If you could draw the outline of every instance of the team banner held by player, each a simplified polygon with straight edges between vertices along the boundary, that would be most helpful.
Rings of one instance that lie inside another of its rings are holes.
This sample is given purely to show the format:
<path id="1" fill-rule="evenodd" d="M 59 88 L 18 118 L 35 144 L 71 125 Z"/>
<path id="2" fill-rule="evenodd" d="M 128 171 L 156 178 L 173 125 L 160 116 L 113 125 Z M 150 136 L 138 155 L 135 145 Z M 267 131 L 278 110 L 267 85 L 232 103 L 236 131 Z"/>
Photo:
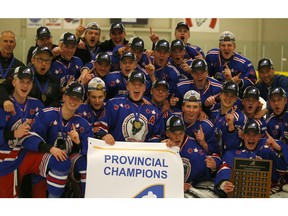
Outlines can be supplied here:
<path id="1" fill-rule="evenodd" d="M 86 189 L 85 197 L 88 198 L 171 198 L 184 198 L 183 186 L 184 178 L 183 164 L 177 148 L 168 148 L 165 143 L 150 143 L 116 142 L 114 146 L 107 145 L 104 141 L 92 138 L 88 138 L 89 145 L 87 158 L 88 162 L 87 168 Z"/>

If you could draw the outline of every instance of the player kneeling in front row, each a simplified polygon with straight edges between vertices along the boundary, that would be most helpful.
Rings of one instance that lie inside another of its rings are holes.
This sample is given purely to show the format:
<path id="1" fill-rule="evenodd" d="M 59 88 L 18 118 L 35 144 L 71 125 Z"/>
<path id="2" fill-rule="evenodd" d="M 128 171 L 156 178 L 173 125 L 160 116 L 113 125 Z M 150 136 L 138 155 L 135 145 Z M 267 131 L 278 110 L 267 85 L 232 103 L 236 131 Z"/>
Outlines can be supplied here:
<path id="1" fill-rule="evenodd" d="M 33 86 L 34 73 L 30 68 L 22 66 L 15 69 L 13 81 L 12 82 L 14 90 L 10 98 L 15 108 L 15 112 L 11 113 L 5 112 L 3 108 L 0 109 L 0 116 L 3 118 L 0 124 L 0 194 L 0 198 L 9 198 L 18 197 L 20 193 L 22 180 L 25 175 L 30 174 L 40 175 L 44 178 L 48 185 L 48 197 L 61 197 L 66 183 L 70 168 L 70 161 L 67 157 L 66 152 L 56 147 L 51 146 L 44 141 L 40 136 L 30 131 L 35 113 L 43 108 L 44 106 L 42 102 L 35 98 L 27 97 Z"/>
<path id="2" fill-rule="evenodd" d="M 172 141 L 174 146 L 178 146 L 181 150 L 179 152 L 183 162 L 184 170 L 184 192 L 188 190 L 192 186 L 194 186 L 203 181 L 212 180 L 212 175 L 216 168 L 216 160 L 218 164 L 221 158 L 216 155 L 208 155 L 208 152 L 193 138 L 189 136 L 185 133 L 185 128 L 183 120 L 179 116 L 173 115 L 166 121 L 166 135 L 169 139 L 168 141 Z"/>
<path id="3" fill-rule="evenodd" d="M 85 88 L 80 82 L 73 82 L 68 85 L 63 96 L 63 105 L 60 107 L 48 107 L 36 114 L 34 122 L 31 129 L 34 133 L 27 137 L 22 143 L 29 143 L 34 146 L 37 143 L 45 143 L 45 148 L 42 150 L 48 151 L 55 148 L 61 150 L 69 162 L 71 161 L 71 173 L 70 175 L 74 182 L 80 183 L 81 187 L 80 197 L 84 197 L 85 192 L 86 180 L 87 156 L 86 158 L 88 147 L 88 137 L 93 137 L 93 133 L 92 128 L 88 122 L 83 118 L 75 114 L 76 111 L 83 102 L 85 94 Z M 62 186 L 64 191 L 65 184 Z M 70 165 L 68 170 L 70 171 Z M 68 174 L 66 173 L 66 179 Z M 48 191 L 49 189 L 49 183 L 48 185 Z"/>

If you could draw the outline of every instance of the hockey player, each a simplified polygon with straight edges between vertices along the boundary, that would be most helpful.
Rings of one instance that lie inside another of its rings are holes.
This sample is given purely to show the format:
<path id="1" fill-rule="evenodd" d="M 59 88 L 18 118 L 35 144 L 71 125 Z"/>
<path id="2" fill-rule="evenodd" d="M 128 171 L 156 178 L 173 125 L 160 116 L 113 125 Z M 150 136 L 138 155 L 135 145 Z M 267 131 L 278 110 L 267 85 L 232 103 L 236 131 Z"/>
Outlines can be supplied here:
<path id="1" fill-rule="evenodd" d="M 242 102 L 243 106 L 242 112 L 245 114 L 248 119 L 253 119 L 258 123 L 260 127 L 261 137 L 265 137 L 266 135 L 267 125 L 264 117 L 262 117 L 259 119 L 255 119 L 254 117 L 257 112 L 261 110 L 262 106 L 261 102 L 259 101 L 260 95 L 260 93 L 258 89 L 254 86 L 249 86 L 244 90 Z"/>
<path id="2" fill-rule="evenodd" d="M 206 61 L 202 59 L 197 59 L 192 62 L 191 69 L 191 76 L 194 78 L 181 81 L 176 85 L 175 90 L 175 97 L 179 100 L 176 105 L 180 109 L 182 109 L 182 105 L 183 97 L 186 92 L 190 90 L 194 90 L 198 92 L 201 97 L 202 107 L 204 112 L 208 115 L 210 114 L 210 110 L 214 107 L 215 104 L 219 102 L 219 95 L 221 91 L 222 87 L 222 83 L 208 76 L 208 67 Z M 171 103 L 170 102 L 171 106 L 175 106 L 175 104 Z"/>
<path id="3" fill-rule="evenodd" d="M 60 84 L 59 80 L 50 73 L 50 68 L 52 61 L 53 56 L 51 52 L 48 47 L 38 47 L 33 51 L 32 60 L 32 64 L 31 68 L 34 72 L 35 75 L 34 80 L 34 84 L 29 96 L 34 97 L 38 99 L 43 102 L 45 107 L 48 106 L 60 106 L 61 100 L 60 88 Z M 11 79 L 7 78 L 4 82 L 0 84 L 0 93 L 1 91 L 0 100 L 0 104 L 4 106 L 4 111 L 11 112 L 15 110 L 13 105 L 9 98 L 9 94 L 11 94 L 13 88 Z"/>
<path id="4" fill-rule="evenodd" d="M 272 60 L 268 58 L 262 58 L 262 59 L 258 61 L 258 71 L 259 81 L 254 85 L 259 89 L 260 93 L 260 96 L 266 101 L 268 101 L 269 97 L 269 91 L 273 88 L 280 87 L 284 89 L 286 93 L 286 96 L 288 96 L 288 88 L 287 84 L 288 80 L 288 77 L 283 75 L 275 74 L 275 69 Z M 270 106 L 270 102 L 269 104 L 268 102 L 266 108 L 261 110 L 262 111 L 257 114 L 258 119 L 259 118 L 263 116 L 266 115 L 267 117 L 273 112 Z"/>
<path id="5" fill-rule="evenodd" d="M 184 123 L 180 117 L 172 115 L 166 122 L 166 135 L 174 144 L 180 148 L 179 152 L 183 162 L 184 170 L 184 192 L 188 190 L 192 186 L 196 186 L 199 182 L 204 181 L 211 180 L 213 171 L 215 171 L 216 167 L 216 161 L 220 162 L 220 158 L 216 155 L 212 156 L 209 156 L 206 150 L 193 138 L 189 136 L 185 133 L 185 128 Z"/>
<path id="6" fill-rule="evenodd" d="M 216 192 L 222 197 L 227 197 L 227 193 L 232 192 L 235 187 L 230 180 L 234 161 L 235 157 L 239 158 L 262 159 L 271 160 L 273 161 L 272 170 L 272 183 L 277 183 L 280 177 L 278 170 L 284 171 L 288 172 L 288 150 L 287 145 L 278 140 L 274 140 L 266 131 L 267 138 L 260 138 L 260 129 L 258 123 L 252 119 L 249 119 L 244 127 L 243 134 L 243 140 L 241 148 L 233 150 L 228 151 L 223 155 L 222 160 L 222 164 L 216 176 L 214 183 L 214 187 Z"/>
<path id="7" fill-rule="evenodd" d="M 269 93 L 269 104 L 272 110 L 272 114 L 266 119 L 268 133 L 275 139 L 278 139 L 287 144 L 288 144 L 288 120 L 287 101 L 287 97 L 286 93 L 284 89 L 280 87 L 276 87 L 272 89 L 271 89 Z"/>
<path id="8" fill-rule="evenodd" d="M 120 71 L 115 71 L 111 72 L 104 78 L 103 79 L 106 85 L 107 91 L 107 99 L 110 99 L 116 96 L 120 96 L 128 94 L 126 89 L 127 81 L 129 74 L 135 70 L 144 73 L 145 77 L 145 81 L 146 87 L 145 95 L 149 95 L 150 94 L 150 90 L 152 83 L 150 77 L 146 72 L 145 69 L 140 69 L 137 65 L 136 57 L 134 53 L 130 51 L 128 51 L 123 53 L 120 60 Z M 154 73 L 155 69 L 151 63 L 152 68 L 150 73 Z"/>
<path id="9" fill-rule="evenodd" d="M 84 98 L 85 92 L 84 86 L 77 82 L 73 82 L 68 85 L 63 97 L 63 105 L 60 107 L 49 107 L 44 109 L 37 114 L 31 129 L 34 133 L 27 137 L 22 143 L 33 146 L 37 146 L 36 143 L 45 143 L 45 150 L 48 151 L 53 148 L 62 149 L 66 156 L 67 154 L 71 160 L 71 173 L 70 175 L 73 180 L 81 184 L 81 196 L 83 197 L 85 193 L 86 172 L 87 164 L 88 137 L 93 137 L 92 127 L 90 125 L 85 119 L 75 114 L 76 111 L 82 103 Z"/>
<path id="10" fill-rule="evenodd" d="M 154 53 L 154 59 L 151 60 L 152 64 L 155 66 L 155 70 L 154 74 L 149 74 L 153 83 L 157 80 L 155 79 L 165 80 L 168 82 L 169 86 L 169 98 L 171 97 L 174 91 L 174 89 L 180 78 L 180 72 L 173 66 L 168 64 L 168 60 L 170 56 L 170 45 L 168 41 L 164 39 L 162 39 L 156 42 Z"/>
<path id="11" fill-rule="evenodd" d="M 15 71 L 12 83 L 14 89 L 10 98 L 15 107 L 15 112 L 11 113 L 6 112 L 2 109 L 0 109 L 0 115 L 3 119 L 0 124 L 0 151 L 0 197 L 7 198 L 18 197 L 21 192 L 21 185 L 23 177 L 27 174 L 31 174 L 40 175 L 47 180 L 49 197 L 61 197 L 64 189 L 70 168 L 70 160 L 68 160 L 66 152 L 56 147 L 50 146 L 43 141 L 39 136 L 32 132 L 31 127 L 33 125 L 35 113 L 41 110 L 44 106 L 42 102 L 35 98 L 27 97 L 32 88 L 34 76 L 33 71 L 27 67 L 23 66 L 15 69 Z M 34 142 L 29 142 L 29 137 L 34 137 L 38 140 Z"/>
<path id="12" fill-rule="evenodd" d="M 219 154 L 219 148 L 216 137 L 215 132 L 215 127 L 213 123 L 208 119 L 203 118 L 203 119 L 199 118 L 202 111 L 202 104 L 200 94 L 193 90 L 191 90 L 186 92 L 183 98 L 182 108 L 182 112 L 175 112 L 174 114 L 181 116 L 185 124 L 185 128 L 186 134 L 195 139 L 199 144 L 207 153 L 212 155 L 213 153 Z"/>
<path id="13" fill-rule="evenodd" d="M 185 22 L 180 22 L 176 24 L 174 35 L 176 40 L 181 40 L 184 42 L 185 46 L 186 53 L 185 54 L 185 59 L 197 59 L 201 58 L 204 59 L 205 57 L 205 55 L 201 48 L 198 46 L 190 44 L 188 41 L 190 37 L 190 29 L 187 23 Z M 157 34 L 153 33 L 151 27 L 150 30 L 150 38 L 153 43 L 153 46 L 159 40 L 159 36 Z"/>
<path id="14" fill-rule="evenodd" d="M 170 65 L 172 65 L 177 68 L 181 75 L 181 79 L 187 79 L 191 80 L 193 79 L 191 75 L 191 69 L 192 59 L 185 59 L 184 57 L 186 53 L 185 46 L 184 42 L 183 41 L 179 39 L 176 39 L 172 41 L 170 45 L 170 56 L 171 56 L 168 61 Z"/>
<path id="15" fill-rule="evenodd" d="M 90 123 L 93 128 L 93 132 L 95 133 L 99 131 L 99 127 L 94 126 L 99 117 L 103 114 L 105 104 L 106 94 L 106 88 L 105 83 L 102 79 L 98 77 L 93 77 L 88 84 L 87 100 L 85 103 L 81 104 L 79 108 L 77 109 L 76 113 L 84 118 Z"/>
<path id="16" fill-rule="evenodd" d="M 256 73 L 253 65 L 251 61 L 247 58 L 240 54 L 235 52 L 236 46 L 235 37 L 233 33 L 229 31 L 225 31 L 220 34 L 219 41 L 219 48 L 215 48 L 208 51 L 206 57 L 206 61 L 208 66 L 209 76 L 214 78 L 222 82 L 222 83 L 228 80 L 232 80 L 238 84 L 240 90 L 239 93 L 239 97 L 242 98 L 242 94 L 245 88 L 252 85 L 256 82 Z"/>
<path id="17" fill-rule="evenodd" d="M 102 138 L 107 144 L 113 144 L 117 141 L 129 141 L 138 142 L 159 141 L 164 137 L 160 137 L 165 129 L 164 121 L 158 108 L 144 103 L 142 98 L 146 88 L 145 84 L 146 80 L 145 74 L 142 72 L 133 71 L 129 76 L 127 82 L 127 87 L 128 95 L 126 96 L 113 98 L 107 101 L 105 108 L 104 115 L 98 119 Z"/>
<path id="18" fill-rule="evenodd" d="M 221 90 L 220 97 L 221 102 L 220 103 L 220 108 L 212 111 L 209 118 L 216 127 L 216 131 L 215 131 L 218 143 L 220 146 L 220 153 L 222 154 L 226 151 L 239 148 L 239 140 L 240 138 L 238 134 L 238 129 L 242 129 L 244 125 L 247 120 L 247 118 L 244 114 L 238 107 L 234 105 L 237 99 L 239 92 L 239 87 L 235 82 L 231 81 L 226 81 L 223 85 L 223 89 Z"/>
<path id="19" fill-rule="evenodd" d="M 102 52 L 98 54 L 97 55 L 95 59 L 85 64 L 81 69 L 81 74 L 78 80 L 80 82 L 86 87 L 89 82 L 92 78 L 97 77 L 101 78 L 103 80 L 105 76 L 109 73 L 111 66 L 112 62 L 111 61 L 111 57 L 106 53 L 108 52 Z"/>
<path id="20" fill-rule="evenodd" d="M 55 58 L 55 60 L 52 64 L 50 69 L 51 73 L 57 77 L 59 78 L 60 84 L 61 93 L 63 94 L 64 93 L 67 86 L 69 84 L 75 80 L 77 80 L 80 75 L 80 69 L 81 69 L 83 65 L 82 60 L 78 57 L 74 56 L 76 50 L 77 42 L 75 35 L 69 32 L 64 32 L 60 37 L 59 43 L 59 47 L 61 51 L 61 54 Z"/>

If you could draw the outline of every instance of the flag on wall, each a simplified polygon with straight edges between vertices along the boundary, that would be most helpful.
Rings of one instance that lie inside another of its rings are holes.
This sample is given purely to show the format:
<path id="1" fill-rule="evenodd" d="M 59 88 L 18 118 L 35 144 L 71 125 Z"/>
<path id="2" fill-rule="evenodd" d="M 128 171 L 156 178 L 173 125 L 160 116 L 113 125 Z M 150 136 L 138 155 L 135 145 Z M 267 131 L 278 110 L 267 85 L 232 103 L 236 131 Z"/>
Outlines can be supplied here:
<path id="1" fill-rule="evenodd" d="M 185 18 L 185 22 L 187 23 L 190 28 L 190 31 L 193 32 L 219 32 L 219 19 L 215 18 Z"/>

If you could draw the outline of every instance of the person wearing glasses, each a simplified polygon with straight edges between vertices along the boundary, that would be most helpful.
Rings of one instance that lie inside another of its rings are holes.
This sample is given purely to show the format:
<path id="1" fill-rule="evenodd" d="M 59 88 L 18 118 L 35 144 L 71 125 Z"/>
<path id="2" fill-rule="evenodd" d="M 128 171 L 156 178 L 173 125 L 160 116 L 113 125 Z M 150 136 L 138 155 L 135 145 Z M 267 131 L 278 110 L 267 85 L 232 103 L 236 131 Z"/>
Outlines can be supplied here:
<path id="1" fill-rule="evenodd" d="M 57 77 L 56 77 L 50 73 L 50 69 L 52 61 L 53 55 L 51 51 L 48 47 L 38 47 L 34 49 L 31 61 L 32 65 L 29 67 L 35 72 L 35 77 L 33 83 L 33 87 L 28 96 L 34 97 L 38 99 L 43 102 L 45 107 L 52 106 L 59 107 L 61 104 L 60 83 Z M 0 105 L 3 105 L 5 111 L 10 112 L 16 111 L 13 104 L 9 98 L 9 94 L 12 92 L 13 88 L 12 83 L 12 79 L 7 78 L 0 85 L 0 90 L 1 94 L 0 101 Z"/>

